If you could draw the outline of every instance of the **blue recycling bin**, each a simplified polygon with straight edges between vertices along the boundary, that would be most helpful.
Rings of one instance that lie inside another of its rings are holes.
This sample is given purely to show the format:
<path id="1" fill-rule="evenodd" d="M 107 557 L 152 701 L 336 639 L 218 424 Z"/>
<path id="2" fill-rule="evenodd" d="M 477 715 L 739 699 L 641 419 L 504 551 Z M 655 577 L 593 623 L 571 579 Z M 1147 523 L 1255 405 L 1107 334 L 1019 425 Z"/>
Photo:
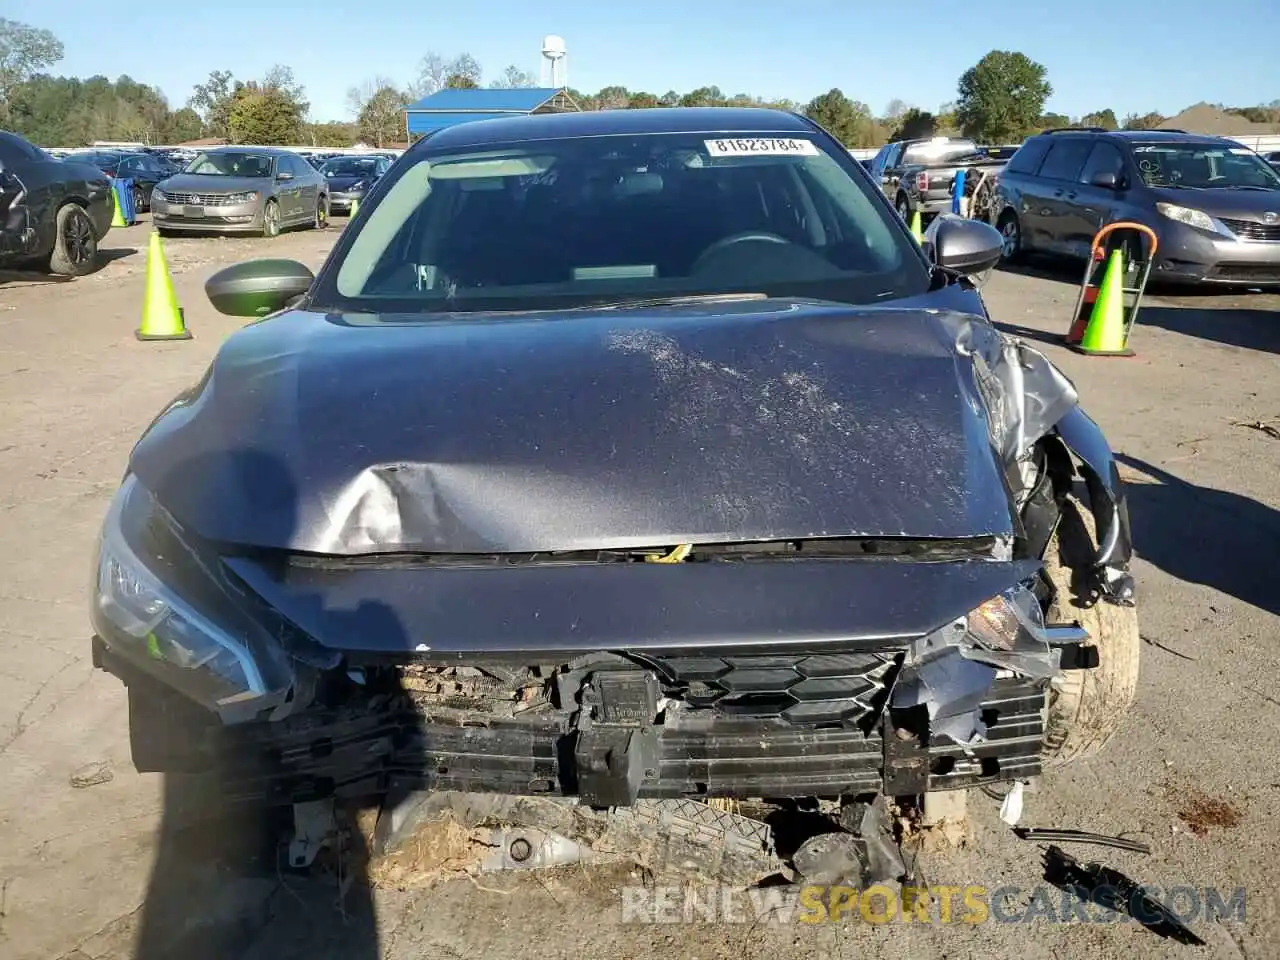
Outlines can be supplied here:
<path id="1" fill-rule="evenodd" d="M 114 181 L 114 188 L 117 205 L 126 224 L 131 225 L 136 224 L 138 217 L 138 213 L 133 194 L 134 178 L 121 178 Z"/>
<path id="2" fill-rule="evenodd" d="M 955 175 L 952 199 L 952 213 L 963 215 L 965 212 L 962 208 L 962 200 L 964 196 L 966 176 L 966 171 L 960 168 Z"/>

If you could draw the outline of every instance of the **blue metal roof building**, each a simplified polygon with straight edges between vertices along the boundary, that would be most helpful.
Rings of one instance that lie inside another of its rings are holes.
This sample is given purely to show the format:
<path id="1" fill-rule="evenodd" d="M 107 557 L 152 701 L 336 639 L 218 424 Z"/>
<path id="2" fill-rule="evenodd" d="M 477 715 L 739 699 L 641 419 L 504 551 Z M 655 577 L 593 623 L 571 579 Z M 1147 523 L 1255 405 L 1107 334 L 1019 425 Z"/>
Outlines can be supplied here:
<path id="1" fill-rule="evenodd" d="M 567 112 L 577 112 L 581 109 L 563 89 L 551 88 L 516 88 L 512 89 L 448 89 L 442 90 L 406 107 L 406 133 L 411 140 L 443 128 L 470 121 L 536 114 Z"/>

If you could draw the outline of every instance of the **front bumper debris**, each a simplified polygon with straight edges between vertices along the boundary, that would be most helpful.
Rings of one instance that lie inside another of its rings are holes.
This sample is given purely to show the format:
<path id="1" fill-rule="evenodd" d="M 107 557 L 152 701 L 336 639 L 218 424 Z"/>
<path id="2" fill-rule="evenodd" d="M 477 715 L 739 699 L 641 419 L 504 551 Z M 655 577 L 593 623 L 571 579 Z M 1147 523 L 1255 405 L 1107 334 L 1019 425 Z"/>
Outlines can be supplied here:
<path id="1" fill-rule="evenodd" d="M 210 715 L 203 723 L 189 712 L 190 727 L 181 736 L 191 751 L 192 767 L 215 772 L 228 800 L 284 805 L 331 797 L 356 799 L 400 789 L 575 797 L 592 806 L 627 806 L 640 799 L 833 797 L 882 792 L 892 795 L 913 795 L 1038 775 L 1046 688 L 1039 682 L 1000 676 L 976 708 L 986 729 L 982 738 L 965 746 L 940 733 L 922 739 L 907 733 L 883 707 L 888 679 L 860 713 L 833 727 L 791 722 L 781 716 L 690 715 L 658 724 L 621 720 L 580 727 L 561 717 L 531 720 L 464 714 L 416 701 L 412 693 L 354 699 L 339 708 L 309 710 L 278 722 L 224 727 Z M 162 702 L 175 696 L 97 642 L 94 661 L 129 684 L 131 705 Z M 742 671 L 744 680 L 761 682 L 762 668 Z M 153 721 L 174 727 L 174 714 Z"/>

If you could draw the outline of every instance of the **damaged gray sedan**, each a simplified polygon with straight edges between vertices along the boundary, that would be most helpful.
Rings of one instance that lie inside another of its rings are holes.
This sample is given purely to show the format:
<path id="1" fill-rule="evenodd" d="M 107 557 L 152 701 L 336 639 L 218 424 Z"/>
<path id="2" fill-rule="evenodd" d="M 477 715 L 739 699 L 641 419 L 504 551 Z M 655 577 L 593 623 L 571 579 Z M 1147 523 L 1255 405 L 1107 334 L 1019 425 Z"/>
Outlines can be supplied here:
<path id="1" fill-rule="evenodd" d="M 984 224 L 943 215 L 918 246 L 876 186 L 836 140 L 805 118 L 770 110 L 684 109 L 553 115 L 466 123 L 427 136 L 380 181 L 317 275 L 293 261 L 253 261 L 222 270 L 206 287 L 219 311 L 260 319 L 229 337 L 201 381 L 171 402 L 139 440 L 103 528 L 92 608 L 95 662 L 128 684 L 134 764 L 142 771 L 216 771 L 230 797 L 281 804 L 382 795 L 392 787 L 570 797 L 592 807 L 625 807 L 650 798 L 748 798 L 770 802 L 915 796 L 1024 777 L 1104 745 L 1134 698 L 1139 647 L 1125 497 L 1109 447 L 1068 381 L 1041 354 L 992 327 L 974 281 L 1000 258 L 1001 237 Z"/>

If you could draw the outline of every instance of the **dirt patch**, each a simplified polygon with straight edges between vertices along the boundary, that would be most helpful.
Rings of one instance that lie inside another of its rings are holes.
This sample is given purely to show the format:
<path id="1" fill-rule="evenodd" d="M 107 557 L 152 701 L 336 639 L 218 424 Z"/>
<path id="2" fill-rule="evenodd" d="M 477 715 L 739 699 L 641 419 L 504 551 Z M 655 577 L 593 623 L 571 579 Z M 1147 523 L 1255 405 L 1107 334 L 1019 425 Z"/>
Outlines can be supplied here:
<path id="1" fill-rule="evenodd" d="M 1195 836 L 1206 836 L 1211 828 L 1234 828 L 1240 825 L 1244 815 L 1239 808 L 1227 800 L 1209 795 L 1195 788 L 1177 788 L 1167 787 L 1167 795 L 1177 815 Z"/>
<path id="2" fill-rule="evenodd" d="M 450 815 L 426 823 L 399 849 L 373 861 L 369 866 L 369 877 L 372 885 L 402 890 L 432 886 L 440 880 L 455 878 L 473 868 L 490 852 L 489 831 L 464 827 Z"/>

